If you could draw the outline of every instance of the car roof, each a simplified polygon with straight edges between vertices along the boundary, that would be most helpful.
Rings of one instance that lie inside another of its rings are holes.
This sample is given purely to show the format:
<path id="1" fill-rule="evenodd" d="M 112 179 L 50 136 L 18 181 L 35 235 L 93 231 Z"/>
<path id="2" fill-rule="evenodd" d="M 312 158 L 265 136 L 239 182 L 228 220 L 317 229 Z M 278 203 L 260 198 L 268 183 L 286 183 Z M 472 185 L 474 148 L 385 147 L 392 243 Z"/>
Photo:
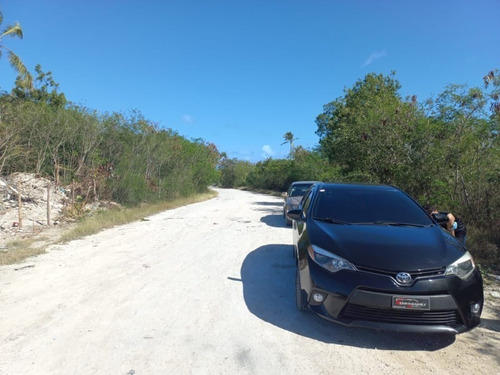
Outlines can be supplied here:
<path id="1" fill-rule="evenodd" d="M 295 181 L 291 183 L 291 185 L 302 184 L 313 184 L 318 182 L 316 181 Z"/>
<path id="2" fill-rule="evenodd" d="M 320 189 L 326 188 L 325 189 L 331 188 L 343 190 L 341 189 L 357 189 L 378 190 L 395 191 L 399 191 L 401 190 L 391 185 L 382 184 L 366 183 L 343 183 L 337 182 L 339 183 L 327 182 L 321 182 L 316 184 L 317 188 Z"/>

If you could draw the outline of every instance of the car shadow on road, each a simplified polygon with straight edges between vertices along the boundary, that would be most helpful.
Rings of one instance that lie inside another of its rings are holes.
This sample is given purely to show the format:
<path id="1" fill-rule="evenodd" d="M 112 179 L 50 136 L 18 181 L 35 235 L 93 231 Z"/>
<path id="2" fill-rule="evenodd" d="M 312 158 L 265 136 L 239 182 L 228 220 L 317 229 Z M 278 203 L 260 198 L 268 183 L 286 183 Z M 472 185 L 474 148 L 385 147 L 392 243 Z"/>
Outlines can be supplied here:
<path id="1" fill-rule="evenodd" d="M 255 205 L 260 205 L 265 207 L 259 208 L 255 208 L 254 210 L 263 212 L 268 214 L 261 217 L 260 221 L 272 227 L 280 228 L 287 227 L 285 219 L 283 215 L 282 204 L 280 203 L 264 202 L 256 202 Z"/>
<path id="2" fill-rule="evenodd" d="M 500 333 L 500 321 L 498 320 L 493 319 L 481 318 L 480 328 L 481 327 L 491 331 Z"/>
<path id="3" fill-rule="evenodd" d="M 481 327 L 492 332 L 500 332 L 500 307 L 498 306 L 490 306 L 489 308 L 490 312 L 490 316 L 494 319 L 490 319 L 488 315 L 488 317 L 483 315 L 481 319 L 480 327 Z"/>
<path id="4" fill-rule="evenodd" d="M 256 205 L 269 206 L 283 207 L 284 203 L 282 202 L 255 202 L 252 204 Z"/>
<path id="5" fill-rule="evenodd" d="M 287 227 L 285 220 L 282 213 L 278 214 L 272 214 L 266 215 L 261 217 L 260 221 L 268 225 L 269 226 L 279 228 Z"/>
<path id="6" fill-rule="evenodd" d="M 386 332 L 367 329 L 347 327 L 327 321 L 311 313 L 300 313 L 295 306 L 294 280 L 295 276 L 295 261 L 292 254 L 292 245 L 273 244 L 260 247 L 249 253 L 243 262 L 241 270 L 241 277 L 243 284 L 244 299 L 249 311 L 262 320 L 293 333 L 331 344 L 349 345 L 355 347 L 388 350 L 412 350 L 433 351 L 441 349 L 450 345 L 455 341 L 455 335 L 435 334 L 430 335 Z"/>

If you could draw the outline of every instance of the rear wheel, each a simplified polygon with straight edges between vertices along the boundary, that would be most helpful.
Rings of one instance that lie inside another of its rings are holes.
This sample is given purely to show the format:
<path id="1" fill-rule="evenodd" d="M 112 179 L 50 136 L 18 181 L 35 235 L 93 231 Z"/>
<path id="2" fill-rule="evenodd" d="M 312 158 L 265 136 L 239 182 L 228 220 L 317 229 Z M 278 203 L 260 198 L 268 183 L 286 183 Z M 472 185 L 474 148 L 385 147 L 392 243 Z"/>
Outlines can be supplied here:
<path id="1" fill-rule="evenodd" d="M 303 312 L 307 312 L 308 308 L 305 296 L 305 292 L 303 292 L 301 287 L 298 267 L 297 266 L 296 275 L 295 285 L 296 293 L 296 306 L 299 311 Z"/>

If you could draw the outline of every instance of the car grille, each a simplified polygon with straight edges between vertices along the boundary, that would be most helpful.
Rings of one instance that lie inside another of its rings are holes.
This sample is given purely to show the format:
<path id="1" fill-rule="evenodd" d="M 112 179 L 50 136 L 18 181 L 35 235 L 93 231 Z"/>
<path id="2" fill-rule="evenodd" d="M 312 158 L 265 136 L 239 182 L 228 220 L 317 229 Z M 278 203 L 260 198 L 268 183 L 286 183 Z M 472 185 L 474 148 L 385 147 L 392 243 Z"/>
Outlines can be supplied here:
<path id="1" fill-rule="evenodd" d="M 446 269 L 442 268 L 436 268 L 438 269 L 433 269 L 407 272 L 411 275 L 413 280 L 420 278 L 439 276 L 444 275 Z M 377 269 L 356 265 L 357 270 L 371 273 L 389 276 L 395 279 L 398 272 Z M 400 271 L 405 271 L 404 269 Z"/>
<path id="2" fill-rule="evenodd" d="M 360 320 L 385 323 L 413 324 L 416 325 L 450 325 L 462 324 L 459 316 L 455 310 L 441 311 L 417 311 L 395 310 L 387 310 L 371 308 L 361 306 L 352 304 L 347 304 L 342 313 L 342 317 L 348 319 Z"/>

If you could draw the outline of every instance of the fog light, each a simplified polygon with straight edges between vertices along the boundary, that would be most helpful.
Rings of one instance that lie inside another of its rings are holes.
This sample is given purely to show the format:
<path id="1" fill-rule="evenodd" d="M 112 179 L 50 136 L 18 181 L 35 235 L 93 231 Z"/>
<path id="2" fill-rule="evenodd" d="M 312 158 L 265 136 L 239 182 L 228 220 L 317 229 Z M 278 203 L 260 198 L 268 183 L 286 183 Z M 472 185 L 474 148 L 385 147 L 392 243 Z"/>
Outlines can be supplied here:
<path id="1" fill-rule="evenodd" d="M 481 309 L 481 304 L 479 303 L 474 303 L 476 304 L 471 305 L 471 312 L 474 314 L 479 314 L 479 313 Z"/>
<path id="2" fill-rule="evenodd" d="M 313 300 L 317 303 L 322 303 L 324 300 L 324 295 L 320 293 L 316 292 L 314 292 L 313 295 Z"/>

